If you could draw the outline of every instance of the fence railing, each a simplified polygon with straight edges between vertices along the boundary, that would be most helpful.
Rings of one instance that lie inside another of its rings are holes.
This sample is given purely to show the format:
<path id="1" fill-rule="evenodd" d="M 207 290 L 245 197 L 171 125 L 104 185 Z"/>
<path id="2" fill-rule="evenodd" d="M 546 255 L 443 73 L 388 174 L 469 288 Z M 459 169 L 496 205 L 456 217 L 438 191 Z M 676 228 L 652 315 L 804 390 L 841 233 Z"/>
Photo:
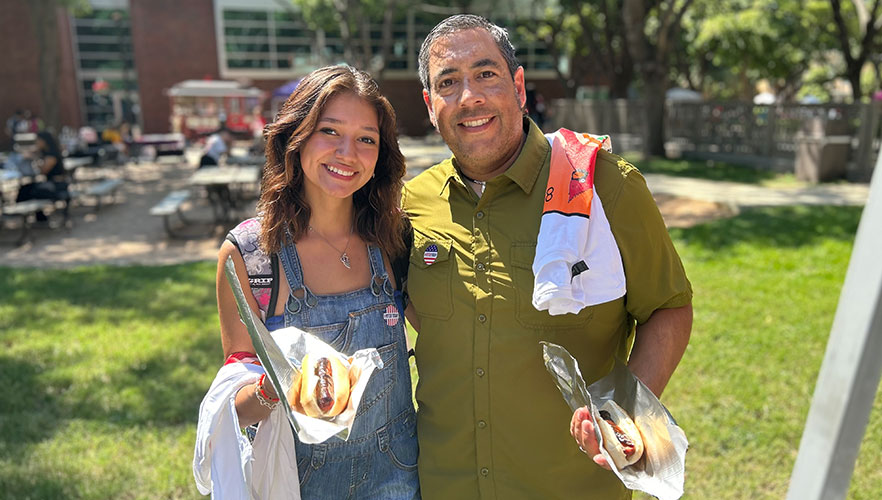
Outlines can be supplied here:
<path id="1" fill-rule="evenodd" d="M 882 103 L 858 104 L 804 104 L 755 105 L 751 103 L 724 101 L 668 102 L 665 127 L 666 147 L 670 154 L 712 159 L 783 171 L 793 171 L 799 145 L 809 137 L 851 146 L 847 155 L 847 178 L 864 182 L 869 179 L 880 150 L 880 131 L 882 127 Z M 553 129 L 564 127 L 589 132 L 611 134 L 617 151 L 639 150 L 646 135 L 645 104 L 641 101 L 627 100 L 593 101 L 560 99 L 552 102 L 549 123 Z"/>

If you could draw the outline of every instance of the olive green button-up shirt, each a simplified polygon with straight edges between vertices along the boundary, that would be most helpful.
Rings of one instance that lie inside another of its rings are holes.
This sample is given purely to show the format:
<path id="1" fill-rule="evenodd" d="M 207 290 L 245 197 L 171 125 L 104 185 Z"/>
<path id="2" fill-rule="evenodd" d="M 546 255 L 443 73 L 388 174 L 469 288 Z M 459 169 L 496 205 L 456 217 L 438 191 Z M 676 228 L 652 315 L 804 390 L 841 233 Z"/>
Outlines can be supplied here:
<path id="1" fill-rule="evenodd" d="M 415 350 L 419 381 L 417 389 L 421 492 L 424 499 L 492 499 L 503 500 L 568 498 L 615 499 L 631 497 L 613 473 L 601 469 L 580 451 L 568 431 L 572 414 L 544 366 L 539 342 L 544 340 L 563 345 L 576 357 L 588 384 L 609 372 L 615 355 L 624 355 L 636 322 L 645 322 L 656 309 L 682 306 L 691 302 L 691 287 L 656 206 L 638 170 L 617 156 L 601 151 L 596 162 L 595 187 L 620 249 L 626 275 L 627 296 L 568 315 L 553 316 L 532 306 L 533 277 L 532 267 L 552 149 L 540 130 L 527 119 L 528 136 L 519 157 L 505 173 L 489 181 L 481 198 L 465 183 L 453 157 L 420 174 L 405 186 L 403 202 L 415 228 L 407 288 L 421 323 Z"/>

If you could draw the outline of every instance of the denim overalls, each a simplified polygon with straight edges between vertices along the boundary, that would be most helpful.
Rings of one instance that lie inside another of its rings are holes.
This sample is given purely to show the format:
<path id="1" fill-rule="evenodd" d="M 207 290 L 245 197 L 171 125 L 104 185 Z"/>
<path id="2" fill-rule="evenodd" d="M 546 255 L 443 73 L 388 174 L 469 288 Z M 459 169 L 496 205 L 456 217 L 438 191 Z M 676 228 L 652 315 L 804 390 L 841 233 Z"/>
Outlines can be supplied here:
<path id="1" fill-rule="evenodd" d="M 384 369 L 374 371 L 364 393 L 349 439 L 345 442 L 335 437 L 321 444 L 311 445 L 296 442 L 297 463 L 303 499 L 420 499 L 417 469 L 418 446 L 416 432 L 416 417 L 412 399 L 411 380 L 405 336 L 404 317 L 393 304 L 393 286 L 386 273 L 380 248 L 368 245 L 372 277 L 371 286 L 348 293 L 317 296 L 304 285 L 302 270 L 295 246 L 288 241 L 280 253 L 280 260 L 291 290 L 285 307 L 284 326 L 294 326 L 315 335 L 339 351 L 348 354 L 364 348 L 377 348 L 384 364 Z"/>

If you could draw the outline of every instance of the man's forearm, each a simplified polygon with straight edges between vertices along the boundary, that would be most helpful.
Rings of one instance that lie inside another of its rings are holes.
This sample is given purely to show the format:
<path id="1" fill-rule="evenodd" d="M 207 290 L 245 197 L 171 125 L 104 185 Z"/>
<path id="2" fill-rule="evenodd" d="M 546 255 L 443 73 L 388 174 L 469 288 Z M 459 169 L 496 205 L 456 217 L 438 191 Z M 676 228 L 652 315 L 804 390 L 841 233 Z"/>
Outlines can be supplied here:
<path id="1" fill-rule="evenodd" d="M 630 357 L 629 368 L 656 396 L 660 397 L 677 366 L 688 344 L 691 332 L 693 313 L 691 304 L 683 307 L 668 309 L 660 309 L 654 312 L 646 323 L 637 326 L 635 343 Z"/>

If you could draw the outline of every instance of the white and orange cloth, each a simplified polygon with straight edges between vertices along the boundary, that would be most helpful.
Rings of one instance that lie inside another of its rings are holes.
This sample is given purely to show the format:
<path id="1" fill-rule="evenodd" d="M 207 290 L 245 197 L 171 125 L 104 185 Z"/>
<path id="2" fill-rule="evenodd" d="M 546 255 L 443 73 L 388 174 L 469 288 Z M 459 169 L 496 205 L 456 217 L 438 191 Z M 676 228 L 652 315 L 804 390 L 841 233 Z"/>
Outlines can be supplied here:
<path id="1" fill-rule="evenodd" d="M 585 307 L 611 301 L 623 296 L 626 290 L 624 272 L 620 253 L 599 199 L 594 190 L 594 171 L 597 154 L 600 149 L 611 150 L 609 137 L 575 133 L 564 128 L 554 133 L 545 135 L 552 147 L 551 164 L 533 266 L 534 281 L 533 304 L 537 310 L 546 310 L 552 315 L 575 314 Z"/>

